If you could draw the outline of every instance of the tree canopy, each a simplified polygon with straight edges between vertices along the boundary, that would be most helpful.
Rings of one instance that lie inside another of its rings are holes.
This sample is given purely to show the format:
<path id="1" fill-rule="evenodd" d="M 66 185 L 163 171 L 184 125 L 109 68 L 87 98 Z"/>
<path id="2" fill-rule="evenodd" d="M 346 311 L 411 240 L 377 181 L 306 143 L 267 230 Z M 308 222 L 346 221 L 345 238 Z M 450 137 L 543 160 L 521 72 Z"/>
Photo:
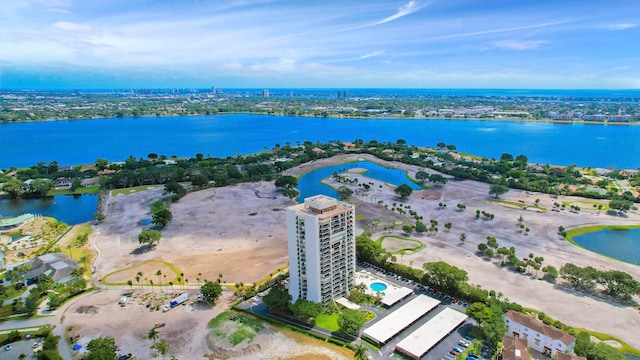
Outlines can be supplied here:
<path id="1" fill-rule="evenodd" d="M 152 246 L 157 242 L 159 242 L 162 235 L 162 232 L 158 230 L 152 230 L 154 229 L 150 230 L 145 230 L 140 233 L 138 237 L 139 243 L 142 244 L 146 244 L 150 246 Z"/>
<path id="2" fill-rule="evenodd" d="M 84 359 L 89 360 L 113 360 L 117 355 L 118 348 L 116 344 L 114 339 L 109 337 L 100 337 L 91 340 L 87 345 L 87 349 L 89 352 L 85 355 Z"/>
<path id="3" fill-rule="evenodd" d="M 292 297 L 284 287 L 276 283 L 263 298 L 264 303 L 268 305 L 272 310 L 279 312 L 286 312 L 290 310 L 291 303 Z"/>
<path id="4" fill-rule="evenodd" d="M 281 176 L 276 179 L 275 182 L 275 186 L 279 188 L 288 189 L 292 189 L 296 187 L 298 183 L 298 181 L 296 177 L 288 175 L 284 175 L 286 176 Z"/>
<path id="5" fill-rule="evenodd" d="M 394 189 L 394 193 L 399 196 L 403 198 L 407 198 L 411 195 L 413 191 L 411 187 L 406 184 L 402 184 L 400 185 Z"/>
<path id="6" fill-rule="evenodd" d="M 360 311 L 348 309 L 344 309 L 338 319 L 338 325 L 341 333 L 349 335 L 356 335 L 361 330 L 365 323 L 365 319 Z"/>
<path id="7" fill-rule="evenodd" d="M 490 187 L 489 194 L 491 195 L 495 195 L 496 200 L 499 196 L 504 194 L 508 192 L 509 188 L 506 186 L 498 184 L 492 184 Z"/>
<path id="8" fill-rule="evenodd" d="M 440 290 L 454 294 L 459 294 L 463 285 L 468 281 L 468 275 L 466 271 L 441 261 L 437 262 L 431 262 L 423 264 L 423 268 L 425 271 L 424 278 L 424 283 L 431 285 Z"/>
<path id="9" fill-rule="evenodd" d="M 209 281 L 205 281 L 201 288 L 201 293 L 205 301 L 213 305 L 217 299 L 221 296 L 222 292 L 222 288 L 220 284 L 221 283 Z"/>
<path id="10" fill-rule="evenodd" d="M 165 209 L 160 210 L 152 214 L 152 223 L 162 228 L 163 228 L 171 221 L 173 216 L 172 215 L 171 211 L 165 208 Z"/>

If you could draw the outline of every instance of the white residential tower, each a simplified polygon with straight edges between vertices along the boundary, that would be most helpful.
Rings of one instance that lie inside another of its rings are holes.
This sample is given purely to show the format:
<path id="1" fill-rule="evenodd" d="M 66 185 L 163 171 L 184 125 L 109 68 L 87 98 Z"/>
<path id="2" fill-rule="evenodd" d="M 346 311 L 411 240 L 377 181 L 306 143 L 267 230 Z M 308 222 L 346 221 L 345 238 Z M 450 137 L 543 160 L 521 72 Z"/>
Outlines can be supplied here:
<path id="1" fill-rule="evenodd" d="M 286 212 L 287 220 L 289 264 L 290 280 L 288 289 L 294 303 L 299 298 L 319 303 L 325 303 L 347 295 L 355 286 L 356 257 L 355 252 L 355 213 L 354 206 L 323 195 L 318 195 L 305 199 L 304 203 L 289 207 Z"/>

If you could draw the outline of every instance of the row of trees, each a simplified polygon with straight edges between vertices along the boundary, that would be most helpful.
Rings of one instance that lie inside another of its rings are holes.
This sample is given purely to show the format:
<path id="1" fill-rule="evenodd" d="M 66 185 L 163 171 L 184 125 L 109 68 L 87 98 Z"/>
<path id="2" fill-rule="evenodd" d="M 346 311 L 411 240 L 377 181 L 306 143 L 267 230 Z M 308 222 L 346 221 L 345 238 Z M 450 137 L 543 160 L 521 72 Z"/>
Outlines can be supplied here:
<path id="1" fill-rule="evenodd" d="M 566 263 L 560 270 L 560 276 L 574 287 L 585 292 L 593 292 L 599 284 L 604 288 L 603 292 L 608 295 L 614 298 L 626 301 L 630 301 L 634 295 L 640 295 L 640 283 L 629 274 L 618 270 L 612 270 L 600 271 L 590 266 L 584 267 L 580 267 L 572 263 Z"/>
<path id="2" fill-rule="evenodd" d="M 271 289 L 263 298 L 264 303 L 268 305 L 272 311 L 294 316 L 302 321 L 313 322 L 316 317 L 329 309 L 321 304 L 299 299 L 294 303 L 292 303 L 292 298 L 285 287 L 279 284 L 275 284 Z M 341 309 L 338 320 L 339 332 L 346 335 L 357 335 L 363 327 L 365 323 L 365 316 L 359 311 L 347 309 Z"/>

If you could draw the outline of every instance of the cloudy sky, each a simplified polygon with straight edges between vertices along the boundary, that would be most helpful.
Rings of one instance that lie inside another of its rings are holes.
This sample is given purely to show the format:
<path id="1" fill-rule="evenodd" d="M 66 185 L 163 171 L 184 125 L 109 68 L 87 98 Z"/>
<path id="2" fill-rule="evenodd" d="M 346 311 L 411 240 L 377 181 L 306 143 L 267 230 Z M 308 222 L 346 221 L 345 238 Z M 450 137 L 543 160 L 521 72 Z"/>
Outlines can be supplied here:
<path id="1" fill-rule="evenodd" d="M 0 84 L 2 88 L 56 88 L 237 87 L 276 88 L 293 87 L 316 88 L 334 87 L 455 88 L 640 88 L 640 1 L 630 0 L 316 0 L 0 0 Z"/>

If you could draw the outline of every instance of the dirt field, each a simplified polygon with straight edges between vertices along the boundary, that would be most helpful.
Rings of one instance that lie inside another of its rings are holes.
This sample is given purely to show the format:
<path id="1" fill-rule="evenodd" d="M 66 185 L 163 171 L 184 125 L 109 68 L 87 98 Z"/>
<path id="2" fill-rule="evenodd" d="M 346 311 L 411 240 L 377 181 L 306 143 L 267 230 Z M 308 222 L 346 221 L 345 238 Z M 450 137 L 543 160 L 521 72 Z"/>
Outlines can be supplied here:
<path id="1" fill-rule="evenodd" d="M 488 185 L 469 181 L 451 181 L 446 185 L 413 193 L 405 202 L 428 221 L 438 219 L 440 231 L 436 236 L 412 236 L 428 246 L 415 254 L 398 257 L 398 261 L 420 268 L 423 262 L 443 260 L 467 270 L 471 282 L 502 293 L 508 298 L 525 306 L 538 309 L 570 325 L 604 332 L 621 338 L 636 348 L 640 348 L 640 339 L 635 335 L 640 325 L 640 314 L 637 309 L 619 306 L 602 300 L 584 296 L 526 275 L 514 273 L 475 254 L 477 243 L 486 241 L 486 236 L 496 236 L 500 245 L 515 246 L 519 257 L 531 253 L 544 257 L 544 264 L 559 267 L 568 262 L 604 269 L 620 269 L 640 280 L 640 267 L 612 260 L 571 245 L 556 234 L 558 226 L 571 227 L 592 224 L 640 224 L 640 216 L 632 212 L 626 219 L 583 210 L 581 214 L 548 212 L 544 213 L 515 209 L 489 202 Z M 292 203 L 274 188 L 273 183 L 260 182 L 205 190 L 189 194 L 170 207 L 174 218 L 164 231 L 160 242 L 151 252 L 141 248 L 137 240 L 138 234 L 150 225 L 142 225 L 150 216 L 150 204 L 161 197 L 161 188 L 109 198 L 105 202 L 106 223 L 97 226 L 90 240 L 99 252 L 95 262 L 95 278 L 99 279 L 111 272 L 140 264 L 149 260 L 163 260 L 175 265 L 193 285 L 197 278 L 213 280 L 222 273 L 224 282 L 233 283 L 241 281 L 248 284 L 259 280 L 287 264 L 287 247 L 284 209 Z M 64 323 L 73 322 L 84 325 L 86 334 L 103 334 L 122 339 L 124 347 L 149 347 L 141 338 L 156 321 L 158 316 L 176 316 L 175 327 L 188 329 L 189 337 L 172 345 L 179 354 L 188 354 L 195 349 L 205 351 L 206 322 L 218 313 L 218 308 L 204 312 L 179 311 L 148 316 L 148 309 L 120 308 L 115 305 L 114 314 L 123 313 L 122 317 L 104 315 L 110 312 L 101 310 L 91 315 L 68 312 Z M 357 212 L 367 217 L 358 226 L 370 227 L 373 220 L 380 218 L 392 222 L 396 215 L 376 204 L 380 200 L 389 205 L 400 200 L 393 192 L 393 186 L 375 181 L 375 185 L 367 192 L 357 191 L 351 198 L 357 205 Z M 572 201 L 568 198 L 554 199 L 545 194 L 529 194 L 519 191 L 511 190 L 501 198 L 531 204 L 539 197 L 541 206 L 551 208 L 554 201 Z M 374 159 L 366 155 L 346 155 L 315 162 L 287 171 L 294 176 L 319 167 L 338 164 L 345 160 Z M 375 159 L 379 163 L 407 170 L 411 176 L 424 169 Z M 494 220 L 475 220 L 475 210 L 484 210 L 496 215 Z M 516 227 L 520 214 L 531 231 L 527 236 Z M 101 300 L 105 307 L 117 303 L 117 291 Z M 141 319 L 140 329 L 121 326 L 133 317 Z M 457 202 L 465 204 L 467 209 L 461 212 L 455 210 Z M 447 222 L 452 222 L 453 228 L 448 233 L 443 226 Z M 151 269 L 148 276 L 157 282 L 155 270 Z M 447 204 L 445 211 L 438 208 L 439 201 Z M 118 276 L 119 280 L 131 279 L 131 274 Z M 459 239 L 462 232 L 468 236 L 463 244 Z M 88 316 L 94 316 L 96 321 L 86 322 Z M 352 172 L 349 176 L 358 177 L 363 175 Z"/>

